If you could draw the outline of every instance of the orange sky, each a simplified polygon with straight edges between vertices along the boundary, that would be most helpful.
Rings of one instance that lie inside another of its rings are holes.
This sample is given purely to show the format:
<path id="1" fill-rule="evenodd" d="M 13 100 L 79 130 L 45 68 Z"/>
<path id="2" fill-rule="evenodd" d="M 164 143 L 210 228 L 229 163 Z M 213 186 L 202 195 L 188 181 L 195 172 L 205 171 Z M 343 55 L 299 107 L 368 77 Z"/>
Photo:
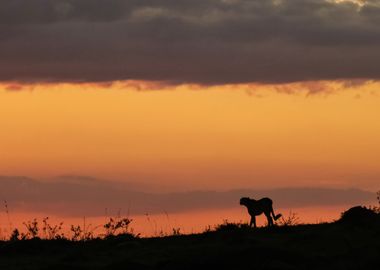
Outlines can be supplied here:
<path id="1" fill-rule="evenodd" d="M 378 188 L 380 173 L 380 108 L 380 83 L 371 82 L 355 85 L 342 82 L 316 82 L 281 85 L 232 85 L 208 87 L 190 85 L 166 86 L 140 82 L 119 82 L 110 85 L 78 84 L 65 84 L 22 86 L 11 84 L 0 84 L 0 175 L 24 175 L 34 177 L 49 177 L 66 174 L 84 175 L 129 181 L 138 181 L 173 186 L 186 189 L 203 188 L 223 189 L 245 187 L 322 186 L 347 187 L 359 187 L 373 190 Z"/>

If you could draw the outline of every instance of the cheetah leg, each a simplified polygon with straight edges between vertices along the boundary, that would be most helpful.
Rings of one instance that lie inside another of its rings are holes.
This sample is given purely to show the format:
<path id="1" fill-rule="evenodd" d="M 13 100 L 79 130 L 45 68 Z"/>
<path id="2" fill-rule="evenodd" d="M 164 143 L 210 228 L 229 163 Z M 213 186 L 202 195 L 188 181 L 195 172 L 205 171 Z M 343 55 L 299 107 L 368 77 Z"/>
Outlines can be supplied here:
<path id="1" fill-rule="evenodd" d="M 266 216 L 268 221 L 268 227 L 271 226 L 273 226 L 273 220 L 271 216 L 270 217 L 270 213 L 265 213 Z"/>
<path id="2" fill-rule="evenodd" d="M 256 220 L 255 216 L 251 216 L 250 226 L 251 228 L 253 224 L 255 229 L 256 227 Z"/>

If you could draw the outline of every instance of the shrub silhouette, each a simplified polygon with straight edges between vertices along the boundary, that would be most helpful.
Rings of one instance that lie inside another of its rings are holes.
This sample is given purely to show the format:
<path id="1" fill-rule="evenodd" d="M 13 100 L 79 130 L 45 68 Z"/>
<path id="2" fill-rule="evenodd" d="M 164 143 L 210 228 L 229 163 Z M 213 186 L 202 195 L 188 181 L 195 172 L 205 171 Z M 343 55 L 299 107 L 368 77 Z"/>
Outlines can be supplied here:
<path id="1" fill-rule="evenodd" d="M 373 209 L 376 213 L 380 214 L 380 191 L 379 191 L 376 193 L 377 197 L 378 205 L 373 208 Z"/>
<path id="2" fill-rule="evenodd" d="M 380 220 L 380 215 L 373 210 L 362 206 L 355 206 L 344 212 L 343 212 L 339 221 L 343 223 L 362 225 L 370 224 L 376 222 Z"/>
<path id="3" fill-rule="evenodd" d="M 106 231 L 105 234 L 105 238 L 115 237 L 113 236 L 121 235 L 133 237 L 137 237 L 140 235 L 135 235 L 129 226 L 132 221 L 132 219 L 126 218 L 109 218 L 109 221 L 103 226 Z"/>
<path id="4" fill-rule="evenodd" d="M 300 220 L 297 214 L 297 213 L 290 211 L 288 216 L 281 216 L 279 223 L 280 226 L 295 226 L 300 224 Z"/>
<path id="5" fill-rule="evenodd" d="M 240 223 L 229 222 L 228 220 L 224 220 L 222 224 L 219 224 L 215 226 L 215 231 L 220 232 L 227 232 L 241 230 L 251 229 L 251 228 L 248 224 Z M 208 230 L 209 233 L 211 231 L 209 230 Z M 205 231 L 207 232 L 207 230 Z"/>
<path id="6" fill-rule="evenodd" d="M 46 239 L 50 240 L 57 239 L 61 239 L 65 238 L 64 234 L 62 232 L 62 228 L 63 222 L 61 222 L 57 225 L 50 225 L 48 221 L 49 217 L 45 217 L 43 220 L 43 225 L 42 230 Z"/>
<path id="7" fill-rule="evenodd" d="M 98 227 L 94 227 L 90 224 L 86 225 L 85 223 L 82 228 L 80 225 L 74 226 L 75 225 L 71 225 L 70 230 L 72 234 L 71 238 L 69 238 L 73 241 L 88 241 L 94 239 L 94 232 L 97 228 Z"/>
<path id="8" fill-rule="evenodd" d="M 11 235 L 9 240 L 11 241 L 15 241 L 20 240 L 20 233 L 18 229 L 14 229 Z"/>
<path id="9" fill-rule="evenodd" d="M 181 228 L 177 227 L 179 228 L 172 228 L 172 235 L 174 236 L 178 236 L 182 235 L 181 230 Z"/>
<path id="10" fill-rule="evenodd" d="M 83 231 L 81 227 L 81 226 L 78 225 L 78 226 L 71 225 L 70 230 L 72 233 L 72 235 L 71 240 L 74 241 L 85 240 L 85 237 L 83 235 Z"/>
<path id="11" fill-rule="evenodd" d="M 38 237 L 39 230 L 38 223 L 37 219 L 33 219 L 32 221 L 25 222 L 23 223 L 27 230 L 28 231 L 24 234 L 22 234 L 22 238 L 25 239 L 34 239 Z"/>

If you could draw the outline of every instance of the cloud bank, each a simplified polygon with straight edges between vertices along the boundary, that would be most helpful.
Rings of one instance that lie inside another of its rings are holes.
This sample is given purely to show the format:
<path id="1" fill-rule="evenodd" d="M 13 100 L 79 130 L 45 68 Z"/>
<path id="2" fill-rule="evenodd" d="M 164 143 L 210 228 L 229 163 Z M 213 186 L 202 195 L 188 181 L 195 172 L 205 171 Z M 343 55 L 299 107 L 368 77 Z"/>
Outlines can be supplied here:
<path id="1" fill-rule="evenodd" d="M 2 0 L 0 12 L 0 81 L 71 81 L 92 82 L 122 80 L 150 80 L 177 83 L 217 84 L 250 82 L 271 83 L 318 80 L 355 79 L 379 79 L 380 41 L 380 0 L 361 1 L 361 5 L 350 1 L 337 2 L 321 0 L 176 0 Z"/>
<path id="2" fill-rule="evenodd" d="M 277 208 L 289 208 L 315 206 L 353 205 L 372 203 L 376 197 L 374 193 L 355 189 L 344 190 L 319 188 L 290 188 L 259 190 L 232 190 L 223 192 L 213 191 L 197 191 L 164 193 L 150 192 L 145 189 L 141 189 L 128 183 L 119 183 L 85 177 L 75 176 L 65 177 L 46 182 L 24 177 L 8 177 L 2 176 L 0 180 L 0 197 L 2 201 L 6 200 L 13 211 L 41 212 L 47 214 L 63 216 L 103 216 L 106 208 L 112 212 L 116 212 L 120 209 L 133 215 L 138 214 L 177 213 L 191 210 L 220 209 L 238 207 L 239 197 L 246 196 L 257 198 L 268 196 L 274 200 Z"/>

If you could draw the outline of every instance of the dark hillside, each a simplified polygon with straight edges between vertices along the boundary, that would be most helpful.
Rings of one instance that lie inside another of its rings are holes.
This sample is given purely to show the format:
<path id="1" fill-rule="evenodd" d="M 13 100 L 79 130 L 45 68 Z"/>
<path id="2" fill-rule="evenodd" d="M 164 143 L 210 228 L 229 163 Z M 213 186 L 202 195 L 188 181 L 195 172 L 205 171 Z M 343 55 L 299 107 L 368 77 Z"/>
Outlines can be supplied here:
<path id="1" fill-rule="evenodd" d="M 282 269 L 377 269 L 380 262 L 380 227 L 379 216 L 370 219 L 370 224 L 366 221 L 352 223 L 352 214 L 349 213 L 346 218 L 334 223 L 308 225 L 286 226 L 268 228 L 251 229 L 241 224 L 225 224 L 214 230 L 200 234 L 172 236 L 157 238 L 134 238 L 123 236 L 112 237 L 105 240 L 97 239 L 84 242 L 74 242 L 66 240 L 26 240 L 0 243 L 0 269 L 177 269 Z"/>

